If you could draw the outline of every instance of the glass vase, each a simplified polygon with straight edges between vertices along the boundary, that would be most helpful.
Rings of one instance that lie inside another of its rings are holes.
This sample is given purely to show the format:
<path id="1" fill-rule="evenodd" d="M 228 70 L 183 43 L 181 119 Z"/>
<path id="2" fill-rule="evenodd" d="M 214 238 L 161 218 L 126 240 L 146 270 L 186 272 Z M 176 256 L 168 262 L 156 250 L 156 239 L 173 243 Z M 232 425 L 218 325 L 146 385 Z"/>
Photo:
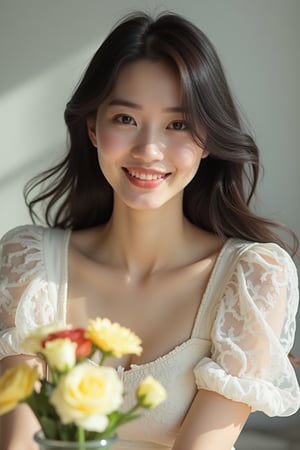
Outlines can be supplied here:
<path id="1" fill-rule="evenodd" d="M 108 439 L 104 439 L 93 441 L 88 441 L 83 444 L 76 442 L 62 441 L 58 441 L 45 438 L 42 432 L 40 431 L 34 434 L 34 441 L 38 443 L 39 447 L 39 450 L 98 450 L 107 449 L 105 450 L 111 449 L 112 444 L 116 441 L 116 437 Z"/>

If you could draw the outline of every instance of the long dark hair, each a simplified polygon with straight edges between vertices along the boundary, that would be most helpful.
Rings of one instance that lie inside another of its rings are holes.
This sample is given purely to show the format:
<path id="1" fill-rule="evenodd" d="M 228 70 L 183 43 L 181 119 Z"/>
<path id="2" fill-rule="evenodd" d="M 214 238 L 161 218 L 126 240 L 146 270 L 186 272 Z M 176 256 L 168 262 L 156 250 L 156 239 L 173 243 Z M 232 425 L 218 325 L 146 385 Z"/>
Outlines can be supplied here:
<path id="1" fill-rule="evenodd" d="M 288 248 L 274 229 L 278 224 L 256 215 L 250 208 L 250 202 L 255 192 L 260 168 L 258 148 L 249 133 L 244 130 L 226 80 L 222 66 L 213 46 L 203 32 L 185 18 L 173 13 L 164 13 L 155 18 L 139 12 L 128 16 L 118 23 L 94 55 L 85 73 L 65 109 L 65 119 L 69 134 L 69 150 L 64 159 L 53 168 L 32 179 L 25 187 L 24 194 L 32 219 L 36 217 L 35 206 L 42 201 L 46 204 L 45 217 L 47 225 L 62 228 L 82 229 L 105 223 L 109 220 L 113 207 L 113 191 L 104 177 L 98 164 L 97 154 L 94 150 L 88 136 L 86 122 L 88 117 L 95 115 L 97 108 L 110 93 L 116 82 L 119 72 L 126 64 L 141 59 L 165 61 L 173 65 L 178 72 L 181 84 L 184 108 L 195 141 L 204 145 L 209 152 L 209 157 L 203 160 L 195 177 L 185 189 L 183 199 L 183 210 L 186 217 L 194 224 L 223 237 L 237 237 L 257 242 L 275 241 Z M 42 190 L 34 197 L 30 198 L 35 188 L 43 186 Z M 295 252 L 298 242 L 295 235 L 291 232 Z M 205 140 L 203 143 L 203 130 L 205 130 Z"/>

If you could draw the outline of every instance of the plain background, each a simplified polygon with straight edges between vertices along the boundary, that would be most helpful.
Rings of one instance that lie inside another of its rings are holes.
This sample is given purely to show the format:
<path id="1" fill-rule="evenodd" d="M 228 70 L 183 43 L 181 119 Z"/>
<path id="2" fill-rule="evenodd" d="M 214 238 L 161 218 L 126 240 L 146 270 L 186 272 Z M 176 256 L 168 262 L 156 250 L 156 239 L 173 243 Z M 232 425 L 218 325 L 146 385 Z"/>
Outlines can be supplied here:
<path id="1" fill-rule="evenodd" d="M 63 118 L 64 106 L 89 59 L 113 25 L 120 17 L 134 9 L 138 9 L 153 13 L 169 9 L 182 14 L 196 23 L 208 36 L 214 44 L 220 56 L 235 97 L 246 120 L 249 124 L 260 148 L 265 172 L 259 183 L 257 209 L 270 218 L 282 221 L 293 228 L 300 237 L 299 195 L 300 191 L 300 158 L 299 143 L 300 111 L 300 48 L 300 0 L 175 0 L 171 1 L 123 0 L 0 0 L 0 201 L 1 207 L 0 236 L 11 227 L 31 222 L 23 201 L 22 190 L 25 183 L 30 177 L 58 160 L 65 151 L 66 135 Z M 261 429 L 280 434 L 299 423 L 300 414 L 287 418 L 268 418 L 262 414 L 253 414 L 246 427 Z M 294 351 L 300 356 L 300 319 Z"/>

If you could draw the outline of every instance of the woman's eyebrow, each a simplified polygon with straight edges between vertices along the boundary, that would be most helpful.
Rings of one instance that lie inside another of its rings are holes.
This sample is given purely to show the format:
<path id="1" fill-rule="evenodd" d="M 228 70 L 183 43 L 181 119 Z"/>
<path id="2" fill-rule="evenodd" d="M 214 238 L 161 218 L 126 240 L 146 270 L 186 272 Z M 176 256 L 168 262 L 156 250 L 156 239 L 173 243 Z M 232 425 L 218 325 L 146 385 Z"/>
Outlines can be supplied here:
<path id="1" fill-rule="evenodd" d="M 120 98 L 114 98 L 109 102 L 109 106 L 123 106 L 132 108 L 141 110 L 142 108 L 142 106 L 138 104 L 128 100 Z"/>
<path id="2" fill-rule="evenodd" d="M 163 109 L 164 112 L 168 112 L 183 113 L 185 112 L 185 109 L 181 106 L 176 106 L 174 107 L 168 107 Z"/>
<path id="3" fill-rule="evenodd" d="M 122 106 L 129 107 L 135 109 L 142 110 L 143 108 L 142 106 L 136 103 L 126 99 L 120 98 L 114 98 L 109 102 L 109 106 Z M 176 106 L 172 107 L 169 107 L 163 108 L 163 112 L 167 112 L 184 113 L 184 108 L 181 106 Z"/>

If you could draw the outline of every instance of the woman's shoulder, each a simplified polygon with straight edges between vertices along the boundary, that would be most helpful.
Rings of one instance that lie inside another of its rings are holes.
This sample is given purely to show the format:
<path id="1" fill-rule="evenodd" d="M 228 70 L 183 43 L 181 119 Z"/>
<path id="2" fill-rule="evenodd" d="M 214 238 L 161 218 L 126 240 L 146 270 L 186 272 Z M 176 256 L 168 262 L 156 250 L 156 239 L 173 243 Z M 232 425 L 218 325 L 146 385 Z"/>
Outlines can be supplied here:
<path id="1" fill-rule="evenodd" d="M 58 293 L 58 289 L 62 282 L 62 278 L 66 276 L 66 266 L 69 230 L 63 230 L 34 225 L 22 225 L 9 230 L 0 241 L 0 315 L 5 313 L 9 320 L 0 320 L 0 328 L 6 328 L 13 325 L 15 311 L 20 312 L 23 308 L 27 315 L 31 307 L 43 301 L 46 304 L 50 303 L 55 304 Z M 32 320 L 32 316 L 28 315 L 28 319 Z M 49 283 L 52 286 L 50 290 Z M 51 299 L 47 299 L 50 295 Z M 20 317 L 20 313 L 16 318 Z"/>
<path id="2" fill-rule="evenodd" d="M 261 287 L 261 289 L 274 288 L 285 285 L 292 294 L 295 289 L 298 293 L 298 275 L 296 265 L 288 251 L 276 243 L 272 242 L 262 243 L 233 238 L 229 238 L 224 245 L 221 251 L 217 262 L 214 279 L 230 290 L 233 285 L 237 286 L 237 280 L 239 280 L 240 288 L 243 286 L 252 286 Z"/>
<path id="3" fill-rule="evenodd" d="M 296 270 L 295 264 L 291 256 L 288 251 L 278 244 L 274 242 L 253 242 L 240 239 L 232 238 L 228 240 L 227 247 L 238 254 L 238 259 L 241 261 L 246 261 L 251 264 L 257 264 L 266 267 L 271 267 L 282 266 L 289 267 L 292 271 Z"/>
<path id="4" fill-rule="evenodd" d="M 24 278 L 28 279 L 40 272 L 43 272 L 54 264 L 49 264 L 52 260 L 56 260 L 60 253 L 62 253 L 64 248 L 67 248 L 68 239 L 66 238 L 70 233 L 64 230 L 54 229 L 46 227 L 34 225 L 23 225 L 14 228 L 5 233 L 0 241 L 0 259 L 1 261 L 0 274 L 1 283 L 16 280 L 20 283 Z M 65 241 L 65 246 L 62 245 Z"/>
<path id="5" fill-rule="evenodd" d="M 13 228 L 4 233 L 2 237 L 1 238 L 1 243 L 7 243 L 11 242 L 12 243 L 25 241 L 29 239 L 40 239 L 45 228 L 45 227 L 34 225 L 28 224 L 24 224 L 26 225 L 21 225 Z"/>
<path id="6" fill-rule="evenodd" d="M 62 244 L 65 240 L 67 246 L 66 231 L 33 225 L 24 225 L 9 230 L 0 241 L 0 332 L 2 344 L 0 350 L 0 358 L 7 356 L 20 353 L 19 341 L 33 328 L 57 319 L 59 291 L 62 277 L 65 272 L 64 257 L 66 253 Z"/>
<path id="7" fill-rule="evenodd" d="M 288 252 L 278 244 L 273 242 L 263 243 L 239 241 L 234 240 L 232 244 L 238 247 L 238 256 L 230 274 L 225 290 L 227 300 L 231 298 L 236 300 L 240 304 L 248 304 L 249 297 L 254 308 L 258 305 L 264 305 L 265 311 L 270 308 L 273 308 L 273 313 L 281 308 L 285 309 L 284 313 L 282 309 L 280 314 L 287 316 L 286 318 L 288 333 L 294 328 L 294 319 L 299 302 L 298 279 L 297 268 L 292 258 Z M 237 294 L 232 296 L 233 293 Z"/>
<path id="8" fill-rule="evenodd" d="M 1 237 L 0 242 L 0 247 L 9 247 L 13 251 L 16 247 L 17 244 L 22 246 L 23 248 L 41 246 L 44 238 L 48 236 L 56 238 L 59 236 L 62 237 L 70 233 L 70 230 L 64 230 L 37 225 L 31 224 L 25 224 L 13 228 L 9 230 Z"/>
<path id="9" fill-rule="evenodd" d="M 6 232 L 2 237 L 0 241 L 1 271 L 1 279 L 4 280 L 4 274 L 8 272 L 24 270 L 33 259 L 41 259 L 39 255 L 42 253 L 42 244 L 43 228 L 41 227 L 30 225 L 23 225 L 14 228 Z"/>

